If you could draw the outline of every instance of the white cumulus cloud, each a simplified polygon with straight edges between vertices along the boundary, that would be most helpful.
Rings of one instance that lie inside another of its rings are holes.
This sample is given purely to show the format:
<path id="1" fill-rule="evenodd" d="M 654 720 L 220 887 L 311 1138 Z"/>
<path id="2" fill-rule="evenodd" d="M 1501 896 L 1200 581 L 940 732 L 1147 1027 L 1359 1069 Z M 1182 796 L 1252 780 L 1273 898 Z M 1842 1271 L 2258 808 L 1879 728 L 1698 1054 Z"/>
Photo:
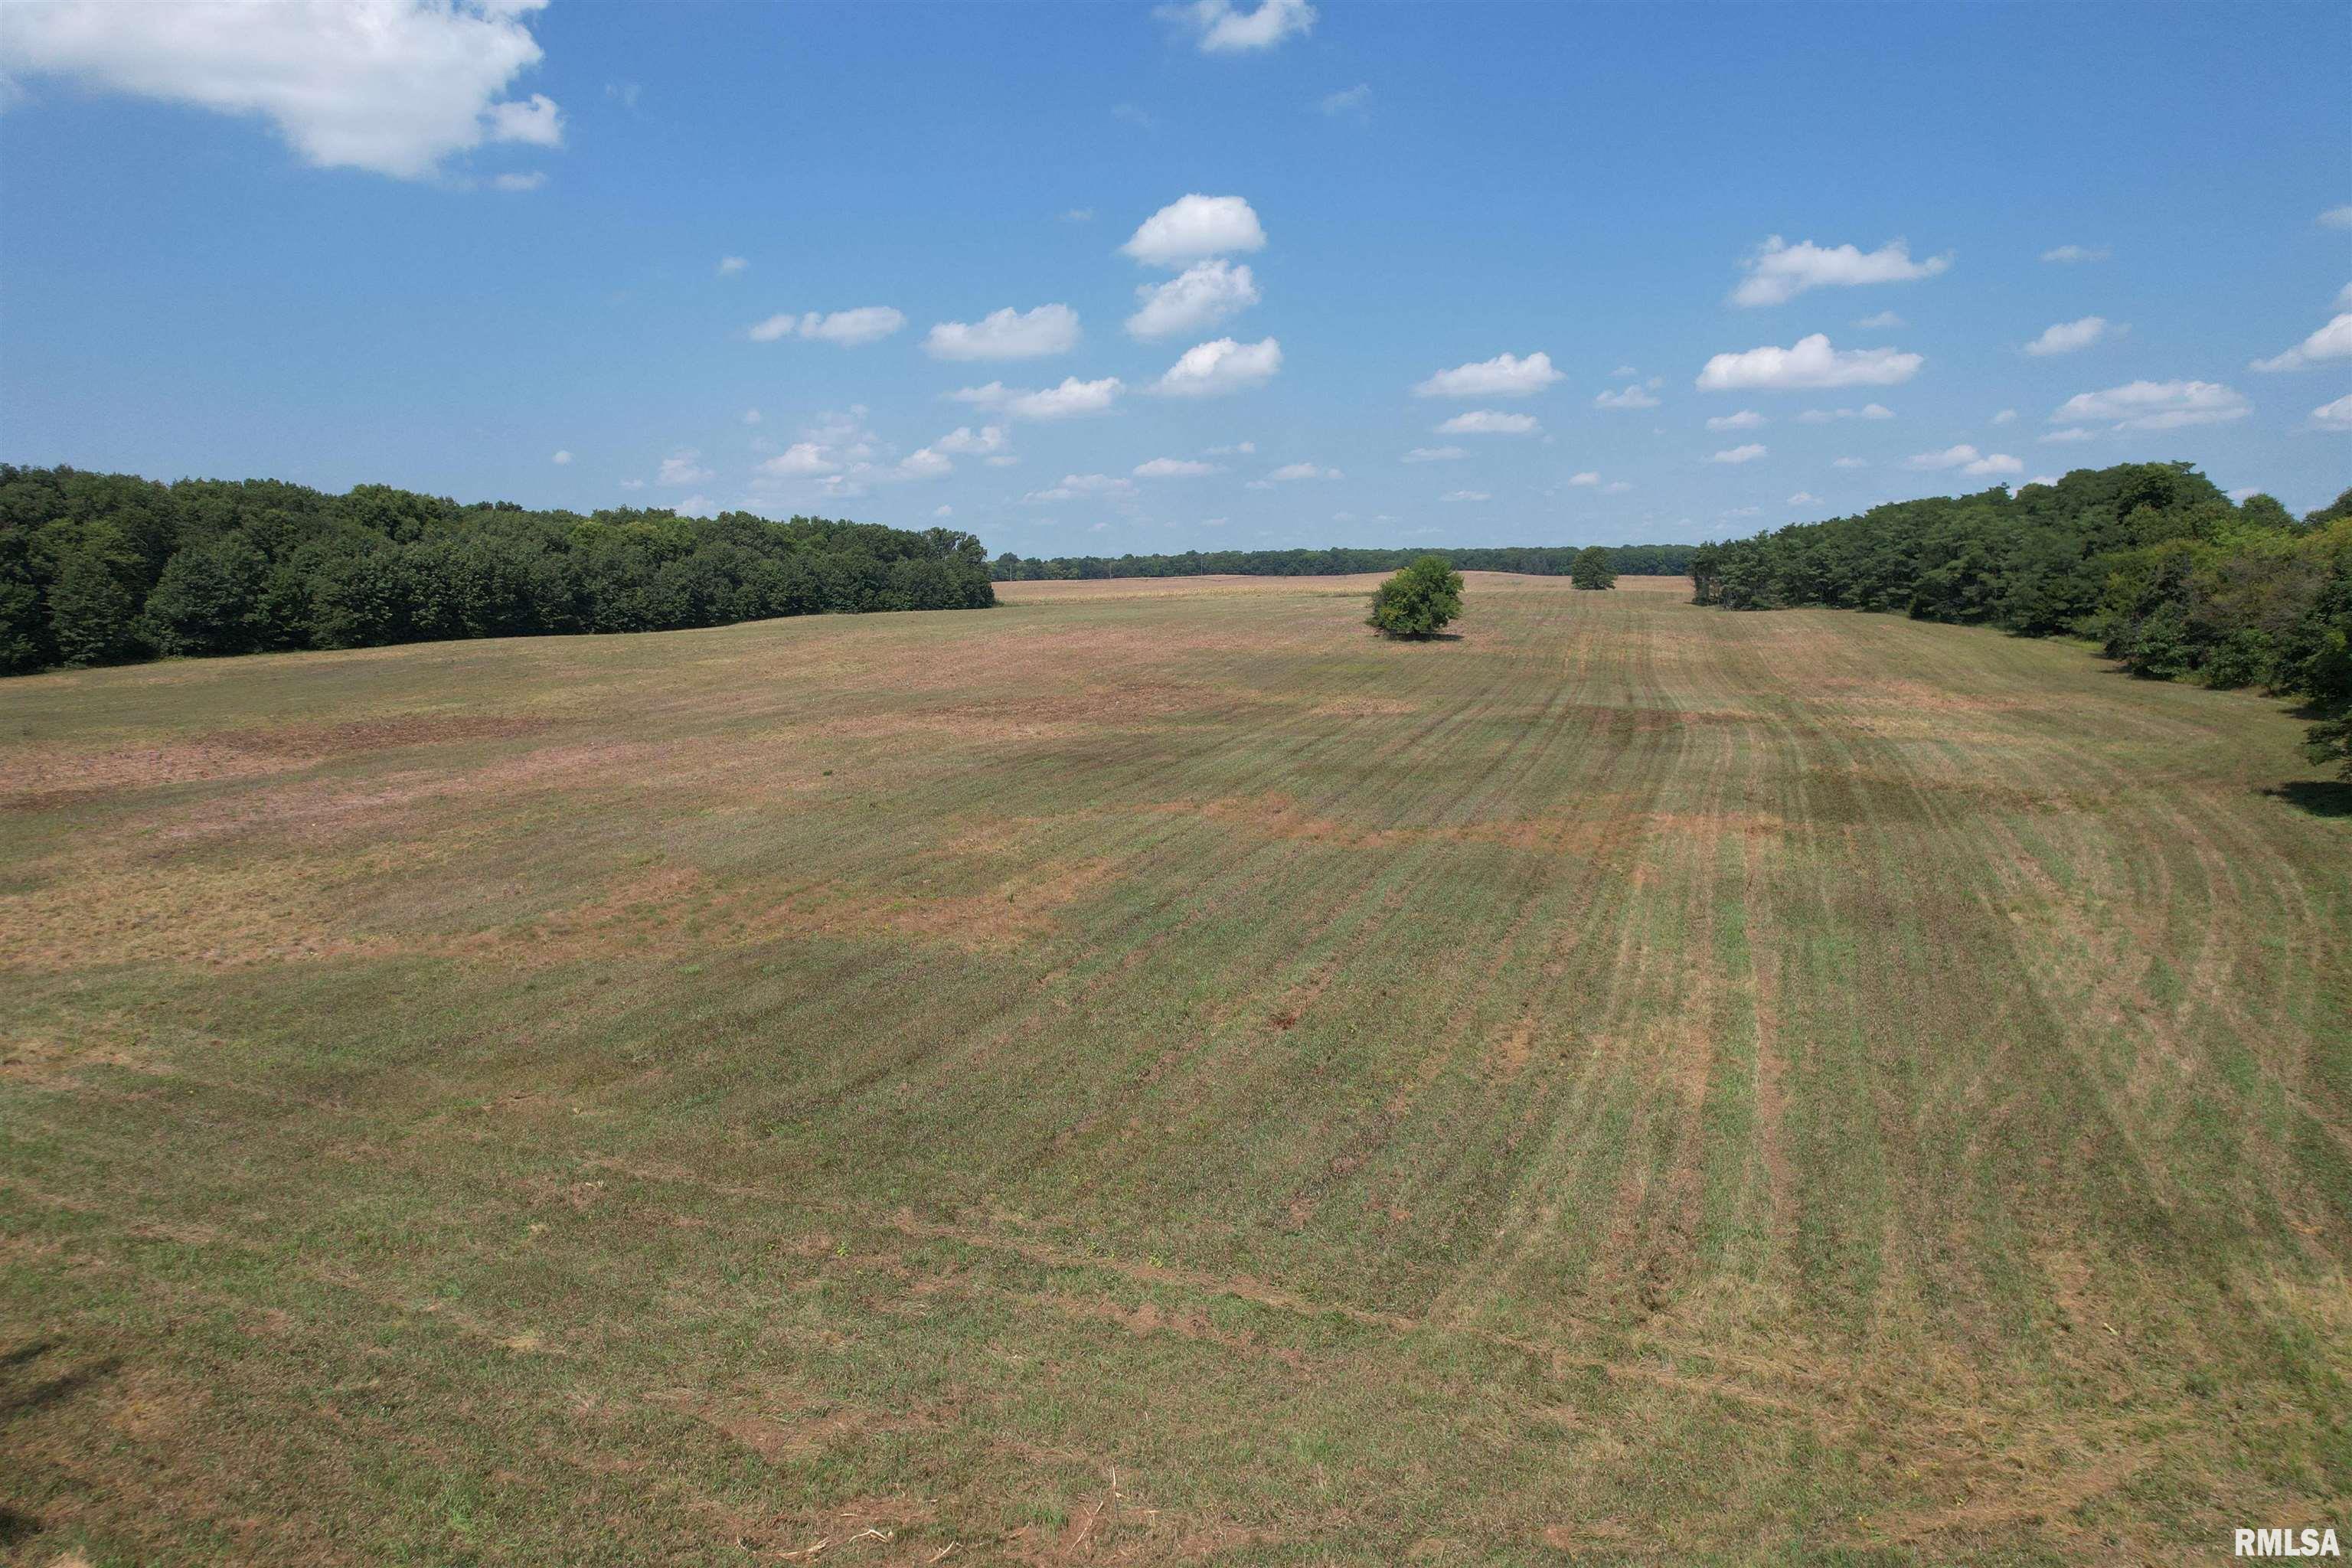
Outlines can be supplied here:
<path id="1" fill-rule="evenodd" d="M 2352 311 L 2336 316 L 2296 345 L 2273 358 L 2252 362 L 2249 368 L 2262 372 L 2279 372 L 2305 368 L 2315 363 L 2352 357 Z"/>
<path id="2" fill-rule="evenodd" d="M 1309 0 L 1259 0 L 1255 6 L 1237 5 L 1231 0 L 1191 0 L 1185 4 L 1164 6 L 1160 13 L 1193 32 L 1200 50 L 1210 54 L 1267 50 L 1291 36 L 1303 36 L 1311 29 L 1318 15 Z"/>
<path id="3" fill-rule="evenodd" d="M 1580 487 L 1598 487 L 1601 482 L 1601 475 L 1596 471 L 1587 470 L 1573 474 L 1567 482 L 1570 486 Z"/>
<path id="4" fill-rule="evenodd" d="M 761 472 L 772 477 L 788 478 L 807 477 L 837 472 L 843 466 L 823 444 L 812 441 L 794 443 L 782 453 L 766 459 L 757 466 Z"/>
<path id="5" fill-rule="evenodd" d="M 2352 432 L 2352 394 L 2314 409 L 2310 416 L 2312 425 L 2316 428 L 2335 432 Z"/>
<path id="6" fill-rule="evenodd" d="M 1841 407 L 1831 409 L 1809 409 L 1797 416 L 1799 423 L 1818 424 L 1852 419 L 1882 420 L 1895 417 L 1893 411 L 1874 401 L 1859 408 Z"/>
<path id="7" fill-rule="evenodd" d="M 1854 457 L 1847 456 L 1839 458 L 1833 460 L 1832 467 L 1844 469 L 1861 468 L 1868 466 L 1867 461 Z"/>
<path id="8" fill-rule="evenodd" d="M 1492 500 L 1491 492 L 1467 489 L 1458 489 L 1445 494 L 1442 499 L 1448 501 L 1464 502 L 1483 502 Z"/>
<path id="9" fill-rule="evenodd" d="M 1196 260 L 1235 252 L 1255 252 L 1267 242 L 1257 215 L 1244 198 L 1237 195 L 1212 196 L 1190 193 L 1155 213 L 1139 226 L 1121 250 L 1133 258 L 1152 265 L 1181 267 Z"/>
<path id="10" fill-rule="evenodd" d="M 1153 340 L 1206 329 L 1259 302 L 1261 297 L 1248 265 L 1232 265 L 1223 259 L 1209 259 L 1192 266 L 1176 278 L 1157 285 L 1144 285 L 1136 289 L 1141 308 L 1125 322 L 1127 331 L 1138 339 Z"/>
<path id="11" fill-rule="evenodd" d="M 1438 447 L 1416 447 L 1405 453 L 1401 460 L 1412 463 L 1455 460 L 1467 458 L 1467 449 L 1456 444 Z"/>
<path id="12" fill-rule="evenodd" d="M 93 88 L 269 120 L 306 162 L 319 167 L 354 167 L 400 178 L 428 178 L 446 158 L 497 141 L 553 147 L 562 143 L 562 111 L 544 94 L 516 100 L 501 97 L 513 79 L 538 64 L 543 54 L 525 22 L 544 0 L 222 0 L 206 4 L 134 4 L 122 0 L 52 0 L 0 5 L 0 54 L 11 73 L 67 75 Z"/>
<path id="13" fill-rule="evenodd" d="M 895 467 L 894 477 L 909 479 L 918 479 L 942 477 L 953 472 L 953 465 L 950 458 L 931 447 L 922 447 L 909 454 Z"/>
<path id="14" fill-rule="evenodd" d="M 1788 499 L 1786 504 L 1791 506 L 1808 506 L 1820 504 L 1821 499 L 1808 491 L 1801 490 L 1790 495 Z"/>
<path id="15" fill-rule="evenodd" d="M 2065 244 L 2046 250 L 2041 254 L 2040 259 L 2046 263 L 2064 264 L 2101 261 L 2110 258 L 2111 251 L 2105 247 L 2092 247 L 2073 244 Z"/>
<path id="16" fill-rule="evenodd" d="M 1000 381 L 960 390 L 950 395 L 953 399 L 989 408 L 1001 409 L 1013 417 L 1033 420 L 1047 420 L 1108 412 L 1126 388 L 1117 376 L 1082 382 L 1073 375 L 1055 387 L 1031 391 L 1005 387 Z"/>
<path id="17" fill-rule="evenodd" d="M 1813 333 L 1785 349 L 1769 345 L 1740 353 L 1719 353 L 1711 357 L 1696 381 L 1702 390 L 1825 388 L 1850 385 L 1894 385 L 1909 380 L 1924 363 L 1924 356 L 1886 348 L 1836 351 L 1825 334 Z"/>
<path id="18" fill-rule="evenodd" d="M 556 466 L 567 466 L 573 461 L 573 454 L 567 449 L 559 449 L 551 455 L 550 461 Z"/>
<path id="19" fill-rule="evenodd" d="M 2050 416 L 2050 424 L 2074 425 L 2090 421 L 2115 421 L 2115 428 L 2159 430 L 2233 421 L 2251 414 L 2251 406 L 2241 394 L 2223 384 L 2192 380 L 2158 383 L 2142 380 L 2098 392 L 2077 394 Z"/>
<path id="20" fill-rule="evenodd" d="M 2352 229 L 2352 203 L 2322 212 L 2315 221 L 2325 226 Z"/>
<path id="21" fill-rule="evenodd" d="M 1972 476 L 2022 472 L 2022 464 L 2017 458 L 2003 454 L 1984 454 L 1972 445 L 1959 444 L 1940 451 L 1918 454 L 1906 460 L 1906 467 L 1916 470 L 1939 470 L 1956 468 Z"/>
<path id="22" fill-rule="evenodd" d="M 1137 465 L 1132 471 L 1139 478 L 1179 478 L 1206 476 L 1224 471 L 1220 466 L 1203 461 L 1169 458 L 1160 458 Z"/>
<path id="23" fill-rule="evenodd" d="M 1632 410 L 1659 407 L 1659 399 L 1639 384 L 1634 384 L 1614 392 L 1605 391 L 1596 395 L 1593 401 L 1595 407 Z"/>
<path id="24" fill-rule="evenodd" d="M 1896 239 L 1873 252 L 1862 252 L 1852 243 L 1826 248 L 1807 241 L 1792 246 L 1774 235 L 1744 265 L 1748 274 L 1730 296 L 1734 303 L 1745 306 L 1779 305 L 1813 288 L 1917 280 L 1937 275 L 1949 268 L 1948 255 L 1914 262 L 1903 239 Z"/>
<path id="25" fill-rule="evenodd" d="M 1260 0 L 1255 5 L 1234 5 L 1232 0 L 1187 0 L 1181 5 L 1163 5 L 1159 13 L 1192 33 L 1202 54 L 1248 54 L 1255 49 L 1270 49 L 1286 37 L 1304 37 L 1315 24 L 1315 8 L 1306 0 Z"/>
<path id="26" fill-rule="evenodd" d="M 2023 352 L 2032 355 L 2045 356 L 2076 352 L 2089 347 L 2107 337 L 2119 334 L 2126 329 L 2114 327 L 2103 317 L 2094 315 L 2048 327 L 2034 340 L 2025 344 Z"/>
<path id="27" fill-rule="evenodd" d="M 1854 325 L 1858 330 L 1890 330 L 1902 328 L 1907 325 L 1906 320 L 1889 309 L 1855 321 Z"/>
<path id="28" fill-rule="evenodd" d="M 977 431 L 969 426 L 961 426 L 931 444 L 937 450 L 964 455 L 982 456 L 1002 450 L 1008 441 L 1003 427 L 999 426 L 985 426 Z"/>
<path id="29" fill-rule="evenodd" d="M 1467 397 L 1532 395 L 1542 391 L 1562 378 L 1560 373 L 1554 369 L 1547 353 L 1538 352 L 1522 358 L 1507 352 L 1486 361 L 1469 363 L 1435 373 L 1414 387 L 1417 395 Z"/>
<path id="30" fill-rule="evenodd" d="M 1282 482 L 1309 479 L 1337 479 L 1343 477 L 1341 470 L 1335 468 L 1324 468 L 1311 462 L 1297 462 L 1277 468 L 1266 476 L 1269 480 Z"/>
<path id="31" fill-rule="evenodd" d="M 1231 338 L 1214 340 L 1191 348 L 1155 383 L 1155 390 L 1166 395 L 1189 396 L 1220 395 L 1261 385 L 1276 374 L 1282 362 L 1278 341 L 1270 337 L 1254 344 L 1243 344 Z"/>
<path id="32" fill-rule="evenodd" d="M 1732 415 L 1714 416 L 1706 420 L 1706 427 L 1712 432 L 1757 427 L 1768 422 L 1764 416 L 1753 410 L 1742 410 Z"/>
<path id="33" fill-rule="evenodd" d="M 722 257 L 717 266 L 717 275 L 723 277 L 736 275 L 747 269 L 750 265 L 748 259 L 740 256 L 729 255 Z"/>
<path id="34" fill-rule="evenodd" d="M 1533 416 L 1492 410 L 1476 410 L 1458 415 L 1433 427 L 1438 434 L 1492 434 L 1522 435 L 1535 432 L 1540 426 Z"/>
<path id="35" fill-rule="evenodd" d="M 1761 444 L 1750 443 L 1716 452 L 1708 460 L 1719 464 L 1743 464 L 1767 456 L 1768 447 Z"/>
<path id="36" fill-rule="evenodd" d="M 656 478 L 657 482 L 667 486 L 688 486 L 705 481 L 715 477 L 713 470 L 700 465 L 698 452 L 693 449 L 683 449 L 662 460 Z"/>
<path id="37" fill-rule="evenodd" d="M 1076 346 L 1081 335 L 1077 313 L 1066 304 L 1051 303 L 1023 312 L 1009 306 L 991 312 L 976 324 L 948 321 L 932 326 L 924 342 L 925 351 L 935 358 L 955 361 L 1018 360 L 1063 353 Z"/>

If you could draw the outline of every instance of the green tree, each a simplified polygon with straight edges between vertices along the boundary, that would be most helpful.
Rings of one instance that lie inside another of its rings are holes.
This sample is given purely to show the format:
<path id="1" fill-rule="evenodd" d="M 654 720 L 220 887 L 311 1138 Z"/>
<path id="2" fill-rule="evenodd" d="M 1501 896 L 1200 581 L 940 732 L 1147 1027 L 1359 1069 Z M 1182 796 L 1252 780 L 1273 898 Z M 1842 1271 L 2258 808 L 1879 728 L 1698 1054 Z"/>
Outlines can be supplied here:
<path id="1" fill-rule="evenodd" d="M 1443 556 L 1423 555 L 1394 574 L 1374 594 L 1367 624 L 1390 637 L 1426 640 L 1462 614 L 1463 578 Z"/>
<path id="2" fill-rule="evenodd" d="M 131 657 L 134 647 L 131 635 L 134 605 L 131 592 L 122 584 L 107 552 L 96 545 L 80 544 L 63 552 L 47 593 L 52 638 L 59 662 L 70 668 L 111 662 Z"/>
<path id="3" fill-rule="evenodd" d="M 269 564 L 260 551 L 240 535 L 230 534 L 208 544 L 181 551 L 171 558 L 146 600 L 144 636 L 165 655 L 242 654 L 261 646 L 268 630 L 260 616 L 260 598 Z"/>
<path id="4" fill-rule="evenodd" d="M 1576 554 L 1571 569 L 1571 583 L 1576 589 L 1606 590 L 1613 588 L 1617 574 L 1612 564 L 1610 552 L 1600 546 L 1586 546 Z"/>

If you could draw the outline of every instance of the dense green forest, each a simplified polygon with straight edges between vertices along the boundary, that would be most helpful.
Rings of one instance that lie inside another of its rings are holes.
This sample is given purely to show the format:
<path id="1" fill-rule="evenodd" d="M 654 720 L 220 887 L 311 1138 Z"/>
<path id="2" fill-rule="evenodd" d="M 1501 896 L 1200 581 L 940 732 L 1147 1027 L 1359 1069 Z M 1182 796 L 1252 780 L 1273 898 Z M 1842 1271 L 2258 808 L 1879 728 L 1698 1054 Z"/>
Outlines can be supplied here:
<path id="1" fill-rule="evenodd" d="M 1055 580 L 1188 576 L 1215 574 L 1292 576 L 1384 573 L 1403 569 L 1428 550 L 1332 547 L 1319 550 L 1189 552 L 1178 554 L 1024 558 L 1006 552 L 990 564 L 996 581 Z M 1569 575 L 1580 550 L 1574 545 L 1449 549 L 1441 552 L 1455 569 L 1507 572 L 1540 575 Z M 1695 546 L 1684 544 L 1637 544 L 1605 547 L 1614 573 L 1630 575 L 1680 575 L 1685 574 Z"/>
<path id="2" fill-rule="evenodd" d="M 812 518 L 776 522 L 742 511 L 694 519 L 666 510 L 530 511 L 506 502 L 466 504 L 373 484 L 338 495 L 276 480 L 154 482 L 132 476 L 0 466 L 0 673 L 165 657 L 362 647 L 434 639 L 696 627 L 789 615 L 988 606 L 995 601 L 982 547 L 972 535 L 938 528 L 922 532 Z"/>
<path id="3" fill-rule="evenodd" d="M 2237 505 L 2188 463 L 2149 463 L 2073 471 L 2053 484 L 1892 503 L 1862 513 L 1698 547 L 1689 562 L 1698 601 L 1739 610 L 1811 605 L 1905 613 L 1917 618 L 1995 626 L 2021 636 L 2084 636 L 2137 675 L 2266 689 L 2308 704 L 2313 759 L 2336 762 L 2352 780 L 2352 489 L 2298 521 L 2274 498 L 2256 493 Z"/>

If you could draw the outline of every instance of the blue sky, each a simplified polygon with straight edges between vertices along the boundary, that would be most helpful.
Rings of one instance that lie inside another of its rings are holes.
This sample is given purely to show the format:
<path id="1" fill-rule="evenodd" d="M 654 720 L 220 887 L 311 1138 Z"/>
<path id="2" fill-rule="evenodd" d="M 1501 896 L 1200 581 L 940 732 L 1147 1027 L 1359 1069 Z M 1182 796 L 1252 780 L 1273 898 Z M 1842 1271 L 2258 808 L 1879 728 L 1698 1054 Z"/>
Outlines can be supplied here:
<path id="1" fill-rule="evenodd" d="M 1077 5 L 424 4 L 145 8 L 118 0 L 12 1 L 0 16 L 0 458 L 175 477 L 271 475 L 338 489 L 363 480 L 537 506 L 667 505 L 957 525 L 1025 554 L 1361 543 L 1569 543 L 1697 539 L 2120 460 L 2179 458 L 2305 510 L 2352 479 L 2352 16 L 2337 5 Z"/>

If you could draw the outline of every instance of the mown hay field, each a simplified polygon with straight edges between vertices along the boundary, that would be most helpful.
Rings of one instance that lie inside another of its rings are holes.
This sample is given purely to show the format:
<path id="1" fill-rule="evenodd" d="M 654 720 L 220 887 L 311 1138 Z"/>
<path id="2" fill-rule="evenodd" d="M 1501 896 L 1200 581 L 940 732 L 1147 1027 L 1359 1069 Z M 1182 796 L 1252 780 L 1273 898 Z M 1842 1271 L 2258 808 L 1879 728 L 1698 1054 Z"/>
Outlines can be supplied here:
<path id="1" fill-rule="evenodd" d="M 1625 579 L 1615 594 L 1474 574 L 1458 641 L 1385 645 L 1360 626 L 1369 579 L 1008 584 L 995 611 L 783 621 L 667 635 L 441 645 L 47 675 L 0 687 L 0 1552 L 26 1563 L 1949 1563 L 2215 1562 L 2237 1526 L 2352 1524 L 2352 821 L 2273 701 L 2119 677 L 2083 648 L 1876 616 L 1700 610 L 1679 583 Z"/>

